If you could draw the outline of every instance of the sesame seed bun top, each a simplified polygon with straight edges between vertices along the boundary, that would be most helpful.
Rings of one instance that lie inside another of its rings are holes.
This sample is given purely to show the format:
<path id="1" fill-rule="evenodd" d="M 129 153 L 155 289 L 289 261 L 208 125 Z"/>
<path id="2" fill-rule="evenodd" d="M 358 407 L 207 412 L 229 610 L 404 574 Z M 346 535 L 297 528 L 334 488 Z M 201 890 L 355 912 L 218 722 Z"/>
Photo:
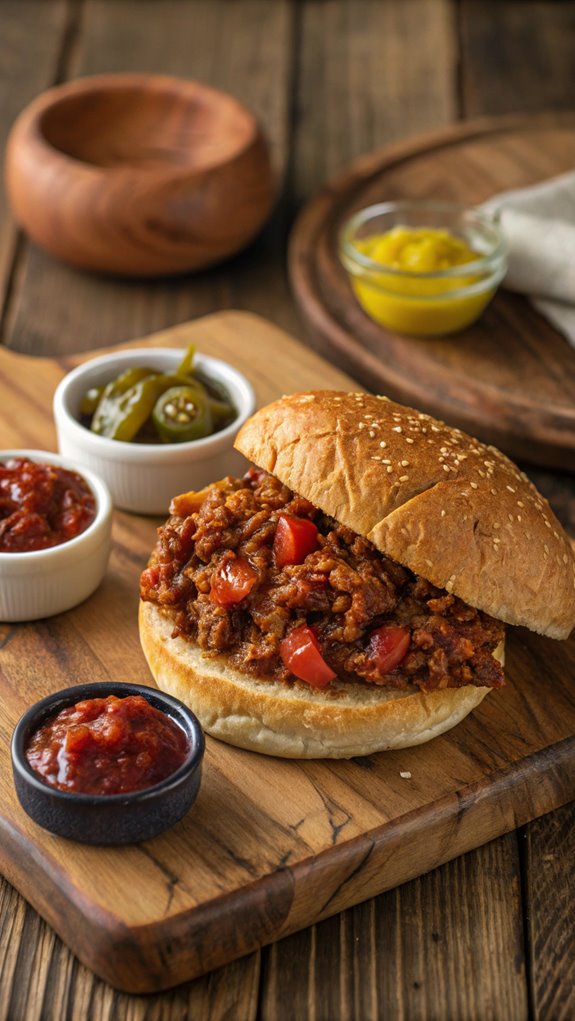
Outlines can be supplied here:
<path id="1" fill-rule="evenodd" d="M 547 503 L 523 473 L 502 453 L 427 415 L 380 397 L 359 393 L 312 391 L 286 396 L 255 413 L 240 430 L 235 445 L 251 462 L 275 475 L 282 483 L 346 526 L 369 539 L 381 551 L 419 575 L 498 619 L 556 638 L 566 638 L 575 624 L 575 556 L 568 538 Z"/>

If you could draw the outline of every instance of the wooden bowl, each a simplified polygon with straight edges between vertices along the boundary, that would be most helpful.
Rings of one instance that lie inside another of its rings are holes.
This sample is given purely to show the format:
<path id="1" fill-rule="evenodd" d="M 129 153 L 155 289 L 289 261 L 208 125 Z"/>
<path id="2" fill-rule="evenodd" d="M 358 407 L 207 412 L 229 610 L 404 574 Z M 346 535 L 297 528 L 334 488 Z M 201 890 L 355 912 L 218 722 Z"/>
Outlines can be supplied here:
<path id="1" fill-rule="evenodd" d="M 152 276 L 196 270 L 223 259 L 247 245 L 263 224 L 273 204 L 274 184 L 267 143 L 252 113 L 231 96 L 195 81 L 145 74 L 114 74 L 76 80 L 42 93 L 22 112 L 11 130 L 6 155 L 6 188 L 15 218 L 32 239 L 55 255 L 81 268 L 130 276 Z"/>

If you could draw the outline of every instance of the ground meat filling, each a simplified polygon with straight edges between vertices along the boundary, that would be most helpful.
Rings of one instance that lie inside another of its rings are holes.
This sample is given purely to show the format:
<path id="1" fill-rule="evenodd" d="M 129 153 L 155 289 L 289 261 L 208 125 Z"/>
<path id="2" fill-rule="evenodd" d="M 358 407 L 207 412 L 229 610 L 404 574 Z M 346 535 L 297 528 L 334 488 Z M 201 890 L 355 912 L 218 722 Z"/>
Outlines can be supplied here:
<path id="1" fill-rule="evenodd" d="M 224 654 L 233 664 L 256 677 L 272 677 L 287 684 L 299 683 L 281 661 L 280 644 L 293 628 L 303 623 L 312 628 L 326 662 L 343 681 L 404 689 L 413 684 L 424 691 L 466 685 L 497 687 L 503 685 L 503 671 L 491 654 L 503 638 L 503 624 L 422 579 L 382 554 L 368 541 L 321 512 L 266 473 L 252 468 L 243 479 L 228 478 L 197 494 L 186 494 L 175 499 L 171 518 L 159 530 L 156 548 L 141 579 L 141 598 L 173 611 L 174 633 L 194 641 L 208 654 Z M 276 566 L 272 550 L 279 515 L 311 519 L 318 529 L 317 546 L 301 563 Z M 382 675 L 370 650 L 370 638 L 374 630 L 390 623 L 409 629 L 409 649 L 399 664 Z M 224 606 L 212 597 L 221 578 L 239 574 L 239 601 Z"/>

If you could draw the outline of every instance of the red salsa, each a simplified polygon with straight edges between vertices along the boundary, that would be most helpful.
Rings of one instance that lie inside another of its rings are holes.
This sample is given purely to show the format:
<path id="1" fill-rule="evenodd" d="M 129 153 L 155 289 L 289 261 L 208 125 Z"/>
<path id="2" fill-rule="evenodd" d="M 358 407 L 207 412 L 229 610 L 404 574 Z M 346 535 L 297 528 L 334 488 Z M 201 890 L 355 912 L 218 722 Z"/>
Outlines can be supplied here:
<path id="1" fill-rule="evenodd" d="M 49 720 L 34 733 L 26 750 L 26 756 L 30 765 L 51 786 L 70 792 L 101 795 L 121 794 L 150 787 L 172 774 L 183 764 L 190 749 L 187 735 L 169 716 L 153 706 L 142 695 L 131 695 L 121 698 L 111 695 L 107 697 L 83 700 L 65 709 Z"/>
<path id="2" fill-rule="evenodd" d="M 27 552 L 49 548 L 63 543 L 82 533 L 94 520 L 96 513 L 96 503 L 94 495 L 84 479 L 77 473 L 55 465 L 39 463 L 23 458 L 12 458 L 0 464 L 0 552 Z"/>

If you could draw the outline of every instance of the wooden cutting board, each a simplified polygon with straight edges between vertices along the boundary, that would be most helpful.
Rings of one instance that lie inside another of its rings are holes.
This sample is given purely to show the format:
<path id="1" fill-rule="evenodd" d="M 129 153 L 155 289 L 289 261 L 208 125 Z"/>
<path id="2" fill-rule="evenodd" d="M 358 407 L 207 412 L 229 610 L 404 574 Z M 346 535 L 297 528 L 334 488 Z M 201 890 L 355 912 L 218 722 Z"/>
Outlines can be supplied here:
<path id="1" fill-rule="evenodd" d="M 502 448 L 512 457 L 575 472 L 575 350 L 526 299 L 501 288 L 480 321 L 456 335 L 436 338 L 405 338 L 376 324 L 359 308 L 337 254 L 337 236 L 342 225 L 354 211 L 380 201 L 427 198 L 455 201 L 471 207 L 504 190 L 528 186 L 575 168 L 575 112 L 558 112 L 551 115 L 492 118 L 462 124 L 367 155 L 322 190 L 301 213 L 292 232 L 289 263 L 293 289 L 309 327 L 314 347 L 370 389 L 382 392 L 402 402 L 415 405 Z"/>
<path id="2" fill-rule="evenodd" d="M 263 757 L 208 739 L 202 787 L 194 808 L 173 829 L 147 844 L 118 848 L 88 847 L 57 838 L 37 827 L 19 808 L 11 779 L 9 743 L 14 723 L 35 699 L 72 683 L 113 679 L 151 683 L 137 633 L 138 578 L 152 547 L 158 520 L 116 512 L 110 568 L 98 592 L 73 611 L 33 625 L 0 625 L 0 868 L 87 966 L 113 985 L 131 992 L 155 991 L 185 981 L 418 875 L 573 799 L 575 750 L 574 641 L 559 643 L 509 628 L 507 687 L 487 697 L 477 711 L 452 732 L 418 748 L 339 762 L 296 762 Z M 272 325 L 250 314 L 229 312 L 175 327 L 136 343 L 182 347 L 193 341 L 201 351 L 231 360 L 249 375 L 261 404 L 287 391 L 316 386 L 350 387 L 352 381 Z M 50 409 L 53 387 L 76 360 L 37 360 L 0 350 L 0 433 L 3 447 L 56 447 Z"/>

